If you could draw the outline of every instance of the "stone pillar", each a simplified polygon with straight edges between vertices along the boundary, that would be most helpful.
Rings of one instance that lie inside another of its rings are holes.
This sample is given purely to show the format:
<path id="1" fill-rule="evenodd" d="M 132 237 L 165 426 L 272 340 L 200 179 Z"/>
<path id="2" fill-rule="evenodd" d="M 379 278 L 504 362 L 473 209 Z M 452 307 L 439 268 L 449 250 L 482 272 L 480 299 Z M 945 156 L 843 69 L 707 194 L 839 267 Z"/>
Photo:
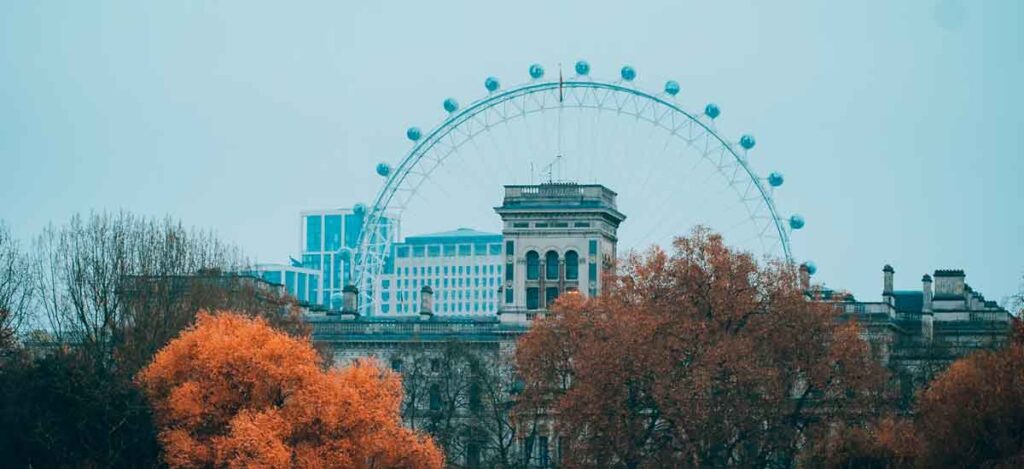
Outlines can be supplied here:
<path id="1" fill-rule="evenodd" d="M 351 284 L 345 286 L 342 291 L 343 300 L 342 301 L 343 304 L 341 313 L 343 316 L 358 317 L 358 288 Z"/>
<path id="2" fill-rule="evenodd" d="M 424 285 L 421 290 L 420 295 L 420 309 L 419 314 L 421 320 L 430 320 L 433 316 L 433 299 L 432 297 L 433 293 L 432 288 L 428 285 Z"/>
<path id="3" fill-rule="evenodd" d="M 932 279 L 930 275 L 926 274 L 922 278 L 922 315 L 921 319 L 922 327 L 922 334 L 927 342 L 932 342 L 934 333 L 934 315 L 932 311 L 932 300 L 933 296 L 932 283 Z"/>

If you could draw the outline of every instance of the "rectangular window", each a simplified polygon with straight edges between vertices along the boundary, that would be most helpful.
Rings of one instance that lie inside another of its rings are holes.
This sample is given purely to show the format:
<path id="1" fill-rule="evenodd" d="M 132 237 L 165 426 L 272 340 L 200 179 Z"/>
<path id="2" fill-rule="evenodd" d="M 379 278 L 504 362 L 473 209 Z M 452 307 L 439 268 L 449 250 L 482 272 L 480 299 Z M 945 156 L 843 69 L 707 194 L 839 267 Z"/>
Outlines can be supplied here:
<path id="1" fill-rule="evenodd" d="M 456 246 L 454 245 L 444 245 L 443 251 L 445 257 L 454 257 L 456 252 Z"/>
<path id="2" fill-rule="evenodd" d="M 505 243 L 505 252 L 506 256 L 510 256 L 514 255 L 514 242 L 511 240 L 507 240 Z"/>
<path id="3" fill-rule="evenodd" d="M 298 285 L 296 298 L 301 302 L 308 302 L 307 281 L 307 274 L 303 273 L 298 273 Z"/>
<path id="4" fill-rule="evenodd" d="M 546 228 L 550 225 L 547 223 L 543 223 L 539 222 L 534 224 L 535 228 Z"/>
<path id="5" fill-rule="evenodd" d="M 566 222 L 555 222 L 551 223 L 551 228 L 566 228 L 568 227 L 568 223 Z"/>
<path id="6" fill-rule="evenodd" d="M 556 299 L 559 295 L 559 289 L 556 287 L 547 287 L 545 294 L 545 306 L 550 307 L 554 303 Z"/>
<path id="7" fill-rule="evenodd" d="M 302 255 L 302 266 L 306 268 L 320 270 L 321 268 L 321 255 L 317 254 L 313 255 Z"/>
<path id="8" fill-rule="evenodd" d="M 514 300 L 514 292 L 512 288 L 509 288 L 505 290 L 505 303 L 508 304 L 512 304 Z"/>
<path id="9" fill-rule="evenodd" d="M 409 257 L 409 247 L 407 246 L 398 246 L 396 249 L 396 253 L 397 257 L 401 258 L 405 258 Z"/>
<path id="10" fill-rule="evenodd" d="M 588 254 L 591 256 L 595 256 L 597 253 L 597 240 L 589 240 L 588 247 Z"/>
<path id="11" fill-rule="evenodd" d="M 596 281 L 597 277 L 597 264 L 593 262 L 591 262 L 588 266 L 588 276 L 589 274 L 588 280 L 592 282 Z"/>
<path id="12" fill-rule="evenodd" d="M 589 222 L 575 222 L 573 227 L 580 228 L 587 228 L 591 227 L 591 223 Z"/>
<path id="13" fill-rule="evenodd" d="M 291 271 L 287 271 L 285 274 L 285 281 L 286 291 L 290 294 L 295 295 L 295 272 Z"/>
<path id="14" fill-rule="evenodd" d="M 326 215 L 324 219 L 324 251 L 336 251 L 341 248 L 342 230 L 342 219 L 341 215 Z"/>
<path id="15" fill-rule="evenodd" d="M 262 278 L 268 282 L 279 285 L 283 284 L 282 283 L 282 276 L 280 271 L 266 271 L 262 273 Z"/>
<path id="16" fill-rule="evenodd" d="M 441 249 L 439 245 L 431 245 L 429 246 L 428 247 L 428 257 L 439 257 L 440 255 Z"/>
<path id="17" fill-rule="evenodd" d="M 318 215 L 311 215 L 306 217 L 306 251 L 311 252 L 317 252 L 322 251 L 322 216 Z"/>
<path id="18" fill-rule="evenodd" d="M 344 216 L 344 245 L 347 247 L 356 247 L 358 244 L 358 240 L 363 224 L 363 214 L 353 214 Z M 381 219 L 381 224 L 385 223 L 385 221 Z"/>
<path id="19" fill-rule="evenodd" d="M 342 256 L 336 255 L 332 257 L 334 262 L 333 267 L 333 289 L 341 288 L 341 285 L 344 280 L 343 275 L 343 263 Z"/>
<path id="20" fill-rule="evenodd" d="M 527 222 L 517 222 L 513 223 L 513 225 L 514 228 L 527 228 L 529 227 L 529 223 Z"/>
<path id="21" fill-rule="evenodd" d="M 513 274 L 514 270 L 513 268 L 513 264 L 510 263 L 506 265 L 505 274 L 505 279 L 510 282 L 513 280 Z"/>
<path id="22" fill-rule="evenodd" d="M 539 289 L 535 287 L 527 288 L 526 295 L 526 308 L 529 310 L 535 310 L 539 308 Z"/>
<path id="23" fill-rule="evenodd" d="M 489 244 L 489 250 L 488 254 L 492 256 L 497 256 L 501 255 L 501 244 L 497 243 L 493 244 Z"/>
<path id="24" fill-rule="evenodd" d="M 425 250 L 424 246 L 413 246 L 413 257 L 424 257 L 425 251 Z"/>
<path id="25" fill-rule="evenodd" d="M 487 255 L 487 244 L 485 243 L 476 243 L 472 246 L 474 246 L 474 255 L 479 256 L 483 256 Z"/>
<path id="26" fill-rule="evenodd" d="M 471 254 L 471 245 L 465 244 L 467 245 L 459 245 L 458 248 L 458 255 L 461 256 L 470 256 Z"/>
<path id="27" fill-rule="evenodd" d="M 540 436 L 537 441 L 538 449 L 538 462 L 540 467 L 545 468 L 550 464 L 549 457 L 548 438 L 545 436 Z"/>

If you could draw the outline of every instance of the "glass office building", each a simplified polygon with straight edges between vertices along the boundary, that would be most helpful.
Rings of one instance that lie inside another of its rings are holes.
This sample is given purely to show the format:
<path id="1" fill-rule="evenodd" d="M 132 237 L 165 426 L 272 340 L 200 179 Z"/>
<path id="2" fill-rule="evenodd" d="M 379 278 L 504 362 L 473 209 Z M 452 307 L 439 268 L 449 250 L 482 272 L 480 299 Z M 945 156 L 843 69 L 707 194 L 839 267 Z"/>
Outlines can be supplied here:
<path id="1" fill-rule="evenodd" d="M 329 306 L 332 295 L 339 294 L 345 285 L 352 282 L 353 270 L 352 260 L 357 249 L 366 211 L 365 207 L 358 205 L 351 209 L 344 209 L 305 211 L 300 214 L 300 249 L 302 266 L 320 272 L 320 282 L 318 292 L 318 304 Z M 393 238 L 398 234 L 397 221 L 392 218 L 384 218 L 384 235 Z"/>
<path id="2" fill-rule="evenodd" d="M 402 243 L 393 243 L 390 263 L 386 272 L 377 282 L 375 293 L 376 314 L 385 315 L 419 314 L 420 292 L 423 286 L 430 286 L 433 291 L 433 314 L 443 316 L 463 316 L 492 315 L 497 312 L 499 304 L 498 292 L 503 273 L 502 235 L 461 228 L 453 231 L 408 237 Z"/>
<path id="3" fill-rule="evenodd" d="M 288 294 L 296 299 L 301 304 L 311 305 L 320 303 L 320 271 L 297 266 L 280 264 L 260 264 L 255 267 L 255 275 L 270 283 L 283 286 Z"/>

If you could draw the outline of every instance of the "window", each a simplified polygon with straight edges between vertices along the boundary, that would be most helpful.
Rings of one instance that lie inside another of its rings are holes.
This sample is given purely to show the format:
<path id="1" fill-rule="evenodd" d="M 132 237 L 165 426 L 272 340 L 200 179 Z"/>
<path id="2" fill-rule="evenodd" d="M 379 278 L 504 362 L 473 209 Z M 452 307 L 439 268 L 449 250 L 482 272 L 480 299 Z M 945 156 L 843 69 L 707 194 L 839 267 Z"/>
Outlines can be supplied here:
<path id="1" fill-rule="evenodd" d="M 474 381 L 469 388 L 468 395 L 469 407 L 470 411 L 476 412 L 480 411 L 482 407 L 481 393 L 481 387 L 479 383 Z"/>
<path id="2" fill-rule="evenodd" d="M 439 359 L 431 359 L 430 362 L 430 368 L 431 372 L 439 372 L 441 368 L 441 363 Z"/>
<path id="3" fill-rule="evenodd" d="M 579 257 L 575 250 L 568 250 L 565 255 L 565 278 L 568 280 L 578 280 L 579 261 Z"/>
<path id="4" fill-rule="evenodd" d="M 501 254 L 501 244 L 496 243 L 494 244 L 490 244 L 488 248 L 488 254 L 492 256 L 500 256 Z"/>
<path id="5" fill-rule="evenodd" d="M 487 255 L 487 244 L 485 243 L 475 243 L 474 246 L 474 255 L 479 256 L 483 256 Z"/>
<path id="6" fill-rule="evenodd" d="M 306 216 L 306 251 L 321 251 L 322 235 L 322 217 L 319 215 Z"/>
<path id="7" fill-rule="evenodd" d="M 550 280 L 557 280 L 559 277 L 559 266 L 558 253 L 554 251 L 548 251 L 545 256 L 546 272 L 546 278 Z"/>
<path id="8" fill-rule="evenodd" d="M 535 287 L 530 287 L 532 288 L 527 288 L 526 297 L 526 306 L 528 310 L 535 310 L 539 308 L 539 289 Z"/>
<path id="9" fill-rule="evenodd" d="M 551 223 L 551 228 L 566 228 L 568 227 L 568 223 L 564 222 L 555 222 Z"/>
<path id="10" fill-rule="evenodd" d="M 298 273 L 298 285 L 296 297 L 300 302 L 308 302 L 307 293 L 307 274 L 303 273 Z"/>
<path id="11" fill-rule="evenodd" d="M 548 467 L 549 463 L 548 438 L 545 436 L 540 436 L 537 441 L 538 449 L 538 463 L 540 467 L 544 468 Z"/>
<path id="12" fill-rule="evenodd" d="M 440 246 L 438 245 L 430 245 L 432 246 L 428 246 L 428 257 L 439 257 L 440 255 Z"/>
<path id="13" fill-rule="evenodd" d="M 591 227 L 591 223 L 589 222 L 575 222 L 573 227 L 582 228 L 587 228 Z"/>
<path id="14" fill-rule="evenodd" d="M 397 257 L 401 258 L 405 258 L 409 257 L 409 247 L 407 246 L 400 246 L 396 248 L 397 256 Z"/>
<path id="15" fill-rule="evenodd" d="M 290 294 L 294 293 L 295 281 L 295 272 L 287 271 L 285 274 L 285 281 L 286 291 Z"/>
<path id="16" fill-rule="evenodd" d="M 529 223 L 527 222 L 517 222 L 513 223 L 513 225 L 514 228 L 527 228 L 529 227 Z"/>
<path id="17" fill-rule="evenodd" d="M 363 219 L 364 213 L 353 214 L 345 215 L 344 220 L 345 227 L 344 244 L 346 246 L 353 247 L 358 245 L 358 240 L 363 227 Z M 386 226 L 386 221 L 382 219 L 381 222 L 384 226 L 382 232 Z"/>
<path id="18" fill-rule="evenodd" d="M 456 246 L 454 245 L 444 245 L 443 251 L 443 255 L 446 257 L 454 257 L 456 252 Z"/>
<path id="19" fill-rule="evenodd" d="M 314 255 L 302 255 L 302 266 L 306 268 L 318 270 L 322 269 L 321 268 L 321 256 L 318 254 Z"/>
<path id="20" fill-rule="evenodd" d="M 280 271 L 265 271 L 262 275 L 263 279 L 269 282 L 274 284 L 281 285 L 282 283 L 282 276 Z"/>
<path id="21" fill-rule="evenodd" d="M 513 280 L 514 269 L 513 268 L 513 264 L 510 263 L 506 265 L 505 275 L 505 279 L 510 282 Z M 499 265 L 499 269 L 500 271 L 500 267 Z"/>
<path id="22" fill-rule="evenodd" d="M 595 256 L 597 253 L 597 240 L 589 240 L 588 247 L 588 254 L 591 256 Z"/>
<path id="23" fill-rule="evenodd" d="M 471 254 L 471 245 L 465 244 L 463 245 L 459 245 L 458 248 L 458 255 L 461 256 L 470 256 Z"/>
<path id="24" fill-rule="evenodd" d="M 479 443 L 472 441 L 467 443 L 466 450 L 466 467 L 469 469 L 479 469 L 480 465 L 480 456 L 481 452 Z"/>
<path id="25" fill-rule="evenodd" d="M 595 262 L 591 262 L 588 266 L 588 269 L 589 281 L 594 282 L 597 280 L 597 265 Z"/>
<path id="26" fill-rule="evenodd" d="M 324 251 L 336 251 L 341 248 L 342 226 L 342 219 L 341 215 L 326 215 L 324 218 Z"/>
<path id="27" fill-rule="evenodd" d="M 505 255 L 510 256 L 514 255 L 514 242 L 510 240 L 509 240 L 505 242 Z"/>
<path id="28" fill-rule="evenodd" d="M 549 226 L 548 223 L 539 223 L 539 222 L 534 225 L 537 228 L 546 228 Z"/>
<path id="29" fill-rule="evenodd" d="M 396 372 L 400 372 L 402 371 L 403 361 L 399 359 L 393 359 L 391 362 L 391 366 L 392 370 Z"/>
<path id="30" fill-rule="evenodd" d="M 526 254 L 527 274 L 527 280 L 537 280 L 539 277 L 539 254 L 535 251 L 530 251 Z"/>
<path id="31" fill-rule="evenodd" d="M 430 385 L 429 392 L 429 409 L 434 411 L 441 410 L 441 394 L 439 385 L 435 383 Z"/>
<path id="32" fill-rule="evenodd" d="M 425 250 L 424 246 L 413 246 L 413 257 L 424 257 Z"/>
<path id="33" fill-rule="evenodd" d="M 545 291 L 545 304 L 548 308 L 554 303 L 556 299 L 559 295 L 559 289 L 556 287 L 548 287 Z"/>
<path id="34" fill-rule="evenodd" d="M 508 304 L 512 304 L 514 300 L 514 293 L 512 288 L 509 288 L 505 290 L 505 303 Z"/>

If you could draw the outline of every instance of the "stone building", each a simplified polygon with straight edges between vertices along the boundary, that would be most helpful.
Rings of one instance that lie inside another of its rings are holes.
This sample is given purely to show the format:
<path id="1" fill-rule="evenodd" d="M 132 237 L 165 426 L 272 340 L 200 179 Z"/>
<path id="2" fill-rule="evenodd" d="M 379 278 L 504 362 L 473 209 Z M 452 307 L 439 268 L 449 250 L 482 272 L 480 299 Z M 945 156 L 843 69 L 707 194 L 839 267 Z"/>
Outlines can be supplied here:
<path id="1" fill-rule="evenodd" d="M 410 425 L 430 432 L 441 441 L 450 461 L 462 467 L 508 466 L 510 462 L 529 467 L 547 467 L 560 456 L 560 443 L 543 418 L 525 424 L 492 418 L 513 403 L 518 384 L 511 364 L 517 338 L 528 331 L 531 324 L 557 296 L 570 292 L 591 296 L 602 292 L 602 279 L 616 258 L 617 229 L 626 217 L 616 209 L 615 193 L 601 185 L 549 184 L 530 186 L 506 186 L 503 204 L 495 209 L 505 225 L 500 240 L 502 252 L 496 260 L 503 268 L 502 283 L 495 287 L 499 310 L 493 315 L 438 315 L 435 310 L 436 290 L 425 281 L 415 295 L 417 311 L 360 318 L 355 287 L 345 287 L 343 310 L 309 315 L 315 341 L 330 348 L 338 365 L 363 357 L 374 357 L 403 374 L 407 395 L 402 414 Z M 968 286 L 963 270 L 939 270 L 923 277 L 920 290 L 894 290 L 894 268 L 885 265 L 881 301 L 864 302 L 828 289 L 810 287 L 806 266 L 801 270 L 808 300 L 831 302 L 841 309 L 843 320 L 858 320 L 876 358 L 895 372 L 899 387 L 908 396 L 921 383 L 956 358 L 977 349 L 1001 346 L 1008 338 L 1012 315 Z"/>

